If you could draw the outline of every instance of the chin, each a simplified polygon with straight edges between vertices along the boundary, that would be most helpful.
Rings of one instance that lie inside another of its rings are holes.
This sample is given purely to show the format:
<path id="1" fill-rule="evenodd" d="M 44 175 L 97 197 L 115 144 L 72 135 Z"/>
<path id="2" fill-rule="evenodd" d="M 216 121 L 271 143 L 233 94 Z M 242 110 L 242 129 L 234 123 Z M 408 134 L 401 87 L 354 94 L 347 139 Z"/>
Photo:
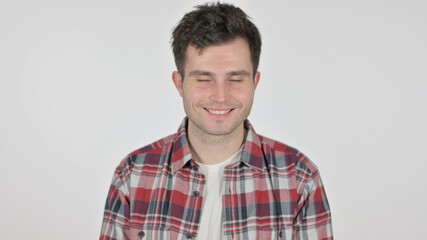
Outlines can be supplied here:
<path id="1" fill-rule="evenodd" d="M 205 132 L 211 135 L 221 136 L 223 135 L 227 135 L 232 133 L 241 125 L 239 124 L 236 126 L 218 127 L 205 128 Z"/>

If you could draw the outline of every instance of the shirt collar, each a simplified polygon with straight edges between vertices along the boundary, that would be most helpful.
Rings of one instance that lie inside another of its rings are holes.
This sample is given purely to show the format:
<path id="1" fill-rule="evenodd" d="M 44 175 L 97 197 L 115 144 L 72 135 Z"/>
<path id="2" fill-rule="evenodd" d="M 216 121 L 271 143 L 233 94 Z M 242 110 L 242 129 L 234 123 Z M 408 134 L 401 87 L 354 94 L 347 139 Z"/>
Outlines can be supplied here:
<path id="1" fill-rule="evenodd" d="M 246 138 L 244 142 L 243 150 L 241 156 L 241 162 L 254 169 L 258 171 L 264 171 L 265 167 L 264 155 L 261 143 L 261 136 L 257 134 L 248 120 L 245 120 L 244 125 L 246 132 Z M 191 152 L 186 132 L 188 119 L 186 116 L 178 129 L 176 136 L 173 142 L 172 153 L 172 173 L 174 174 L 180 169 L 185 166 L 187 162 L 193 159 L 193 156 Z"/>
<path id="2" fill-rule="evenodd" d="M 264 153 L 261 142 L 261 136 L 256 133 L 252 125 L 249 120 L 245 120 L 244 125 L 246 130 L 246 137 L 242 154 L 241 161 L 246 164 L 246 165 L 255 169 L 262 172 L 265 168 Z"/>
<path id="3" fill-rule="evenodd" d="M 172 151 L 172 173 L 174 174 L 180 169 L 189 161 L 194 158 L 193 157 L 190 148 L 186 132 L 187 125 L 188 119 L 189 118 L 185 117 L 180 126 L 173 142 Z"/>

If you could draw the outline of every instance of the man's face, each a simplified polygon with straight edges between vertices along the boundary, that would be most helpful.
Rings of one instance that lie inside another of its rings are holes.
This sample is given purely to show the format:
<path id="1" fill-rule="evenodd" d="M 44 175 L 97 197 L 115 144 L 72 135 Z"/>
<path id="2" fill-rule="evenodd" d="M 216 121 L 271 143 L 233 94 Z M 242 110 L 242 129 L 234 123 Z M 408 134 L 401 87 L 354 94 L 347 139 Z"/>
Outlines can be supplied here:
<path id="1" fill-rule="evenodd" d="M 212 135 L 226 135 L 240 130 L 243 131 L 243 122 L 249 115 L 252 105 L 255 89 L 259 80 L 259 71 L 254 77 L 253 68 L 249 46 L 247 42 L 241 38 L 237 38 L 225 44 L 205 47 L 200 54 L 198 49 L 190 45 L 187 49 L 185 61 L 185 79 L 183 80 L 178 72 L 174 72 L 173 77 L 174 83 L 183 99 L 185 111 L 189 119 L 190 126 L 201 133 Z"/>

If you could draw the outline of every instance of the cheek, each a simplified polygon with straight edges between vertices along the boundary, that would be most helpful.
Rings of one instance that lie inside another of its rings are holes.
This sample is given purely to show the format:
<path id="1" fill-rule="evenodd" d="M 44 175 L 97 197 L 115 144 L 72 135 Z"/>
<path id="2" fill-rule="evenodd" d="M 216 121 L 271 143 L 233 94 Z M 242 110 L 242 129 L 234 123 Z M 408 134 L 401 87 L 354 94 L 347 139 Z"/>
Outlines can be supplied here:
<path id="1" fill-rule="evenodd" d="M 239 91 L 235 91 L 233 94 L 234 98 L 235 99 L 243 104 L 251 102 L 253 99 L 254 93 L 253 89 L 250 89 L 246 88 L 244 89 L 240 89 Z"/>
<path id="2" fill-rule="evenodd" d="M 183 98 L 186 100 L 184 101 L 196 103 L 201 101 L 207 96 L 207 92 L 206 89 L 194 87 L 187 87 L 183 89 Z"/>

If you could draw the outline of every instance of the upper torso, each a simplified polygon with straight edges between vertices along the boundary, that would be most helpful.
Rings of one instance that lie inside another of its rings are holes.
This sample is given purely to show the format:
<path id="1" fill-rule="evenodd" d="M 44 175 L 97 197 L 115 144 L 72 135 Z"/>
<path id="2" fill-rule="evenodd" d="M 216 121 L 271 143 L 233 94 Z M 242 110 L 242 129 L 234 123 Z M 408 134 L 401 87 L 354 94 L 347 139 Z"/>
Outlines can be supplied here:
<path id="1" fill-rule="evenodd" d="M 314 196 L 318 205 L 314 212 L 309 208 L 303 209 L 304 202 L 314 187 L 323 188 L 316 167 L 302 154 L 289 146 L 256 134 L 248 122 L 249 129 L 247 138 L 239 160 L 225 167 L 223 172 L 222 205 L 222 231 L 226 239 L 292 239 L 298 225 L 310 226 L 310 221 L 320 222 L 325 220 L 325 232 L 330 230 L 330 214 L 326 196 Z M 206 186 L 205 178 L 199 166 L 193 159 L 185 135 L 185 130 L 181 130 L 177 133 L 134 152 L 122 161 L 116 171 L 118 185 L 117 189 L 123 197 L 115 197 L 110 203 L 121 202 L 120 198 L 128 202 L 128 213 L 123 214 L 123 226 L 128 228 L 127 237 L 138 239 L 142 232 L 145 239 L 195 239 L 199 233 L 199 224 L 203 211 L 211 206 L 203 204 L 203 196 Z M 304 217 L 297 217 L 302 211 L 306 211 Z M 307 231 L 305 234 L 320 234 Z"/>

